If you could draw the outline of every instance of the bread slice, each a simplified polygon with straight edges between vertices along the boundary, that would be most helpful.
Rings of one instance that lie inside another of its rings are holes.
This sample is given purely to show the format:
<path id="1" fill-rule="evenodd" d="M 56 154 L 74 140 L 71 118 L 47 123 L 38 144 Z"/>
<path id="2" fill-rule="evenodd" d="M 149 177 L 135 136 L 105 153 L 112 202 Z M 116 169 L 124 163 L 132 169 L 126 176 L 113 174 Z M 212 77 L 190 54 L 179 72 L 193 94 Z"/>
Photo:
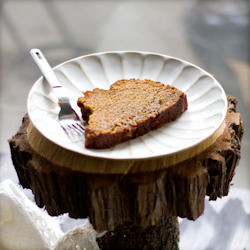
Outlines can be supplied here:
<path id="1" fill-rule="evenodd" d="M 185 94 L 181 91 L 169 85 L 165 85 L 162 83 L 149 80 L 130 79 L 128 80 L 119 80 L 112 84 L 109 90 L 105 90 L 96 88 L 92 91 L 85 92 L 83 97 L 79 97 L 78 101 L 78 105 L 81 109 L 83 119 L 87 122 L 85 133 L 85 147 L 99 149 L 112 147 L 117 144 L 142 135 L 151 130 L 158 128 L 164 124 L 178 118 L 187 108 L 187 99 Z"/>

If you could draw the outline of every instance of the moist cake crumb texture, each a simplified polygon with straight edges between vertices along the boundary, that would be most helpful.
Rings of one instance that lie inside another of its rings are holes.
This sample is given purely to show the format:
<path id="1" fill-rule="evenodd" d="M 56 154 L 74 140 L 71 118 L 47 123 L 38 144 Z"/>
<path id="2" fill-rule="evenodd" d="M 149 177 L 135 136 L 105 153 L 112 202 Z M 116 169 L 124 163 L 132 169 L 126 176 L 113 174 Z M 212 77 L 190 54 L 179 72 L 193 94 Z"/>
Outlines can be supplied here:
<path id="1" fill-rule="evenodd" d="M 179 117 L 187 108 L 187 102 L 186 95 L 181 91 L 169 85 L 165 85 L 162 83 L 149 80 L 130 79 L 128 80 L 119 80 L 112 84 L 109 90 L 105 90 L 96 88 L 92 91 L 85 92 L 83 97 L 79 97 L 78 101 L 78 105 L 81 109 L 83 119 L 87 122 L 85 133 L 85 146 L 88 148 L 107 148 L 129 139 L 137 137 L 161 126 L 165 123 L 172 121 Z"/>

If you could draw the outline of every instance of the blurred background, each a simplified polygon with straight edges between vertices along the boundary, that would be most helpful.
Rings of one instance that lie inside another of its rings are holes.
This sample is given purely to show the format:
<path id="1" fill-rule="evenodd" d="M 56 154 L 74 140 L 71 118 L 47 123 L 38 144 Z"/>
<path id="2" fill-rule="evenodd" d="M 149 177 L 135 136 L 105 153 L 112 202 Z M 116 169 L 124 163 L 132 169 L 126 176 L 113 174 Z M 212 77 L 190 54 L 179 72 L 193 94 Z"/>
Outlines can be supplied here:
<path id="1" fill-rule="evenodd" d="M 94 52 L 113 50 L 138 50 L 156 52 L 182 58 L 202 67 L 216 76 L 228 94 L 235 96 L 239 100 L 238 109 L 242 113 L 245 129 L 242 146 L 242 158 L 233 181 L 236 186 L 250 189 L 250 146 L 249 142 L 250 74 L 250 24 L 249 19 L 250 9 L 248 0 L 191 0 L 187 1 L 181 0 L 154 1 L 146 0 L 125 1 L 99 0 L 67 1 L 39 0 L 35 1 L 21 0 L 1 0 L 1 20 L 0 53 L 1 57 L 0 76 L 0 153 L 9 154 L 8 138 L 14 135 L 21 123 L 21 119 L 26 112 L 26 101 L 29 90 L 40 74 L 39 70 L 32 60 L 28 50 L 34 47 L 40 48 L 45 54 L 52 66 L 74 57 Z"/>
<path id="2" fill-rule="evenodd" d="M 199 241 L 192 249 L 202 249 L 201 244 L 207 241 L 207 247 L 212 241 L 217 246 L 203 249 L 242 249 L 250 243 L 239 239 L 248 239 L 250 224 L 249 210 L 243 209 L 249 207 L 250 189 L 250 127 L 249 123 L 250 91 L 250 0 L 148 0 L 93 0 L 72 1 L 48 0 L 1 0 L 0 5 L 0 173 L 0 181 L 10 178 L 18 182 L 11 160 L 8 142 L 8 138 L 15 134 L 21 123 L 22 118 L 26 112 L 26 101 L 29 90 L 41 74 L 29 55 L 29 49 L 36 47 L 43 51 L 52 66 L 72 58 L 90 53 L 113 50 L 136 50 L 156 52 L 178 57 L 198 65 L 207 71 L 215 75 L 227 93 L 238 98 L 238 110 L 242 115 L 245 131 L 243 138 L 240 163 L 236 170 L 236 174 L 232 182 L 235 188 L 230 192 L 231 196 L 212 203 L 206 201 L 206 213 L 194 222 L 182 221 L 180 225 L 181 235 L 181 249 L 189 249 L 191 239 L 197 239 L 198 233 L 205 232 L 203 236 L 198 237 Z M 213 238 L 207 236 L 210 229 L 215 231 Z M 232 214 L 242 219 L 236 221 L 232 219 Z M 238 248 L 240 242 L 244 247 Z M 237 234 L 237 238 L 231 239 Z"/>

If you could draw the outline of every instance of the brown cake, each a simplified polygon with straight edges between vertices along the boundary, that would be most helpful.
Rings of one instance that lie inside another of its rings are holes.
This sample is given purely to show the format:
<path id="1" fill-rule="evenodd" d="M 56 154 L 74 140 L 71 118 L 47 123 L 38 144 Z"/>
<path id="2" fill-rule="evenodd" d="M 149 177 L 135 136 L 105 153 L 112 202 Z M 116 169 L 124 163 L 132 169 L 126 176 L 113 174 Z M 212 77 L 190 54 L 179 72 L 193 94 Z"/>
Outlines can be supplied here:
<path id="1" fill-rule="evenodd" d="M 99 149 L 104 148 L 108 148 L 117 144 L 139 136 L 144 134 L 151 130 L 158 128 L 164 124 L 178 118 L 187 108 L 187 99 L 185 94 L 181 91 L 169 85 L 165 85 L 162 83 L 149 80 L 130 79 L 128 80 L 120 80 L 111 85 L 110 90 L 105 90 L 96 88 L 92 91 L 85 92 L 83 97 L 78 98 L 78 105 L 81 109 L 83 118 L 87 123 L 85 131 L 85 147 Z"/>

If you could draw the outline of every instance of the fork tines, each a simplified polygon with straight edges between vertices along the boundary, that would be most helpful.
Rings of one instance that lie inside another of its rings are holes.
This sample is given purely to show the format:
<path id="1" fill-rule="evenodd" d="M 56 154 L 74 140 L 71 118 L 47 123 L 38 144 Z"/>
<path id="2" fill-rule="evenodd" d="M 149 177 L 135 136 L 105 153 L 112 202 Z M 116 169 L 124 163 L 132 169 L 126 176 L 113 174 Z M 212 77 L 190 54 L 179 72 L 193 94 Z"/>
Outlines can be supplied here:
<path id="1" fill-rule="evenodd" d="M 67 123 L 61 124 L 61 126 L 68 135 L 83 135 L 85 131 L 85 130 L 81 123 L 79 122 L 76 122 L 72 123 Z"/>

